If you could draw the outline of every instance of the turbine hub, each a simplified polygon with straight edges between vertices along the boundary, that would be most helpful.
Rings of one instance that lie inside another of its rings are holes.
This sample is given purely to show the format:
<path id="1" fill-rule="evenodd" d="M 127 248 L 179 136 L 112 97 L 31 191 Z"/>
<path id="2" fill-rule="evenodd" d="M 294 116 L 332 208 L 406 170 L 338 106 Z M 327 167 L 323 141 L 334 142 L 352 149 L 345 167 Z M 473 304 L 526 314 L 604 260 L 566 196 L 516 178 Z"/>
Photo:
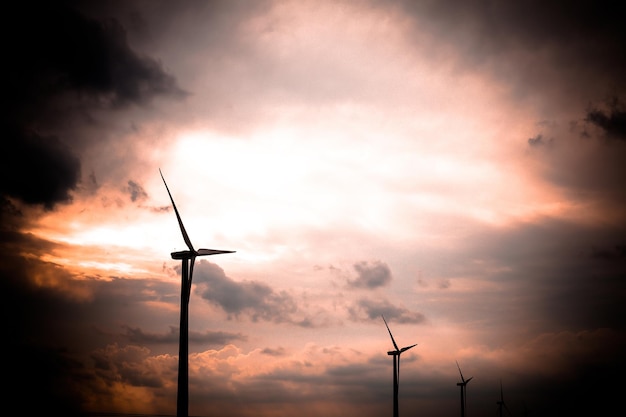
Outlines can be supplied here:
<path id="1" fill-rule="evenodd" d="M 180 260 L 185 259 L 191 259 L 195 254 L 194 252 L 187 250 L 185 251 L 172 252 L 171 255 L 172 259 Z"/>

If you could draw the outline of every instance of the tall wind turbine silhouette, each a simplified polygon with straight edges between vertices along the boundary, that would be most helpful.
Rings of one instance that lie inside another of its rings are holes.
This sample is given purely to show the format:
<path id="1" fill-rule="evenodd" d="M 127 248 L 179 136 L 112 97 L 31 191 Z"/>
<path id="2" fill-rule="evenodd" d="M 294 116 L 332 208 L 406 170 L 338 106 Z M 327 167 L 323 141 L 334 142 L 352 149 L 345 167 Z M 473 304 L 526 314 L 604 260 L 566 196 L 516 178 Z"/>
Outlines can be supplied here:
<path id="1" fill-rule="evenodd" d="M 503 408 L 506 409 L 506 410 L 509 415 L 511 414 L 503 398 L 503 392 L 502 383 L 500 380 L 500 389 L 501 387 L 500 394 L 500 399 L 497 403 L 498 407 L 498 416 L 501 417 L 503 416 Z"/>
<path id="2" fill-rule="evenodd" d="M 468 378 L 470 379 L 465 380 L 461 371 L 458 361 L 456 361 L 457 367 L 459 371 L 461 378 L 461 382 L 460 382 L 455 385 L 460 386 L 461 411 L 461 417 L 465 417 L 466 407 L 466 385 L 474 378 L 472 377 Z"/>
<path id="3" fill-rule="evenodd" d="M 198 256 L 203 256 L 228 253 L 233 253 L 236 251 L 208 249 L 194 249 L 189 237 L 185 229 L 179 213 L 166 182 L 160 169 L 159 170 L 160 174 L 172 203 L 182 235 L 184 241 L 189 250 L 174 252 L 171 253 L 172 259 L 181 260 L 182 265 L 181 282 L 181 301 L 180 320 L 179 343 L 178 383 L 177 402 L 177 417 L 188 417 L 188 310 L 192 278 L 195 259 Z"/>
<path id="4" fill-rule="evenodd" d="M 381 315 L 386 326 L 392 341 L 395 350 L 386 352 L 388 355 L 393 356 L 393 417 L 398 417 L 399 413 L 398 406 L 399 376 L 400 362 L 400 354 L 408 350 L 417 345 L 418 344 L 414 344 L 400 349 L 396 343 L 394 338 L 384 317 Z"/>

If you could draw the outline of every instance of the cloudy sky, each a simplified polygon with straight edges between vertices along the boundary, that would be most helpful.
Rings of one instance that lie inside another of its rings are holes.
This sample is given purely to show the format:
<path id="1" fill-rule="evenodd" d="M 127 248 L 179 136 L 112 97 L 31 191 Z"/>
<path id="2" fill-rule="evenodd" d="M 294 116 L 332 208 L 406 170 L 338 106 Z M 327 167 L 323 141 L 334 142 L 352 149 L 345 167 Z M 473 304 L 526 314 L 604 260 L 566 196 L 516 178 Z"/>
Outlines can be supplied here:
<path id="1" fill-rule="evenodd" d="M 603 1 L 367 1 L 179 1 L 59 2 L 46 6 L 23 2 L 5 9 L 2 111 L 3 151 L 0 155 L 0 276 L 4 324 L 4 400 L 33 415 L 103 413 L 176 414 L 181 266 L 169 253 L 186 249 L 159 170 L 164 175 L 195 247 L 237 251 L 198 259 L 194 272 L 189 323 L 189 413 L 198 416 L 266 417 L 377 416 L 392 414 L 392 345 L 382 314 L 400 346 L 419 344 L 401 356 L 400 414 L 439 417 L 460 413 L 457 360 L 468 383 L 467 415 L 495 415 L 501 390 L 511 415 L 564 415 L 584 411 L 598 415 L 619 406 L 625 382 L 626 220 L 626 15 Z"/>

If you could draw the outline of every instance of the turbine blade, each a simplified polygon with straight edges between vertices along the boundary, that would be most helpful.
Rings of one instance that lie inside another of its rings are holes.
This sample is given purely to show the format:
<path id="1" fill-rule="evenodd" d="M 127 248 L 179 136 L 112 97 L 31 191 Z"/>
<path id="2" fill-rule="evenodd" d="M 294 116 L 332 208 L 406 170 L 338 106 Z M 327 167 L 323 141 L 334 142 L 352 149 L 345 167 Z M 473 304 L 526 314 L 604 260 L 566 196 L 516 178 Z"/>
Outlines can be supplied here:
<path id="1" fill-rule="evenodd" d="M 462 382 L 465 383 L 465 380 L 461 371 L 460 367 L 458 363 L 458 361 L 456 361 L 457 367 L 459 371 L 461 378 Z"/>
<path id="2" fill-rule="evenodd" d="M 195 252 L 188 235 L 184 227 L 182 220 L 180 216 L 169 189 L 166 183 L 162 173 L 160 169 L 159 170 L 160 174 L 164 183 L 169 196 L 176 215 L 183 238 L 186 244 L 190 251 Z"/>
<path id="3" fill-rule="evenodd" d="M 397 352 L 398 351 L 399 351 L 398 345 L 396 343 L 390 330 L 384 317 L 384 316 L 381 315 L 384 321 L 390 336 L 393 344 Z"/>
<path id="4" fill-rule="evenodd" d="M 463 382 L 465 382 L 465 384 L 466 384 L 470 382 L 473 378 L 474 377 L 470 377 L 470 378 Z"/>
<path id="5" fill-rule="evenodd" d="M 205 249 L 198 249 L 196 253 L 199 256 L 211 255 L 218 254 L 230 253 L 234 253 L 236 251 L 225 250 Z"/>
<path id="6" fill-rule="evenodd" d="M 401 353 L 406 351 L 416 346 L 418 344 L 416 344 L 406 347 L 402 348 L 400 351 Z"/>

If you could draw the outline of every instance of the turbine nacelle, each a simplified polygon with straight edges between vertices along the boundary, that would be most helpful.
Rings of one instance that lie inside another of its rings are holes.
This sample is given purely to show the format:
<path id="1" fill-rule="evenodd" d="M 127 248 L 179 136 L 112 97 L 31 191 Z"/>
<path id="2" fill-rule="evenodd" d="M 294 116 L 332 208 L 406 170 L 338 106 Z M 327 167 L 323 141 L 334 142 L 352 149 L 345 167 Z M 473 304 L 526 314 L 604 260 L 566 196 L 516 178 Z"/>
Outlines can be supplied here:
<path id="1" fill-rule="evenodd" d="M 409 346 L 403 348 L 399 350 L 389 351 L 386 353 L 389 355 L 399 355 L 404 352 L 418 345 L 416 344 Z"/>
<path id="2" fill-rule="evenodd" d="M 470 378 L 466 380 L 462 380 L 462 382 L 457 383 L 457 385 L 462 386 L 464 386 L 468 384 L 473 378 L 474 377 L 470 377 Z"/>
<path id="3" fill-rule="evenodd" d="M 230 253 L 234 253 L 235 251 L 224 250 L 204 249 L 199 249 L 196 251 L 189 251 L 191 250 L 172 252 L 171 255 L 172 259 L 180 260 L 185 259 L 189 259 L 193 258 L 197 256 L 204 256 L 209 255 Z"/>

